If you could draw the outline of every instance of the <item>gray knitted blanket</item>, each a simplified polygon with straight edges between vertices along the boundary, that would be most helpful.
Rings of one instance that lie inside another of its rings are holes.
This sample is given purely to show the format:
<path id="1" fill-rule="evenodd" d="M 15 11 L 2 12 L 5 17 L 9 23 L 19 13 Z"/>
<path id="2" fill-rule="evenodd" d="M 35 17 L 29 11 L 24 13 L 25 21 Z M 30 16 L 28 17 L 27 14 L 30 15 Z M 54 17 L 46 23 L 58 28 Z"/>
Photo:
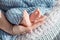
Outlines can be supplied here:
<path id="1" fill-rule="evenodd" d="M 46 18 L 46 23 L 43 25 L 39 27 L 34 31 L 30 34 L 20 35 L 17 36 L 16 40 L 60 40 L 60 0 L 58 0 L 57 5 L 53 8 L 54 9 L 50 11 L 52 12 L 48 12 L 51 14 L 49 14 L 47 20 Z"/>
<path id="2" fill-rule="evenodd" d="M 51 10 L 51 12 L 48 13 L 49 15 L 48 15 L 48 18 L 46 19 L 46 23 L 43 25 L 38 27 L 36 30 L 33 31 L 32 33 L 28 33 L 24 35 L 16 35 L 16 40 L 60 40 L 60 36 L 59 36 L 60 35 L 60 7 L 54 7 L 53 10 Z M 8 38 L 10 38 L 10 36 L 8 36 L 5 34 L 6 36 L 3 36 L 4 40 L 10 40 Z M 60 1 L 57 2 L 59 4 Z M 15 40 L 15 39 L 12 39 L 12 40 Z M 59 6 L 58 4 L 57 6 Z M 12 36 L 11 38 L 13 38 Z M 7 38 L 6 37 L 7 36 Z M 1 34 L 2 34 L 2 33 Z M 1 36 L 1 35 L 0 35 Z M 5 37 L 5 38 L 4 37 Z"/>
<path id="3" fill-rule="evenodd" d="M 60 8 L 59 10 L 60 7 L 54 7 L 56 8 L 52 8 L 54 9 L 50 11 L 52 12 L 48 12 L 50 13 L 47 18 L 46 21 L 46 23 L 44 25 L 40 26 L 35 30 L 31 33 L 30 34 L 28 33 L 24 35 L 18 35 L 16 39 L 17 40 L 53 40 L 60 31 L 60 24 L 59 26 L 60 22 Z"/>

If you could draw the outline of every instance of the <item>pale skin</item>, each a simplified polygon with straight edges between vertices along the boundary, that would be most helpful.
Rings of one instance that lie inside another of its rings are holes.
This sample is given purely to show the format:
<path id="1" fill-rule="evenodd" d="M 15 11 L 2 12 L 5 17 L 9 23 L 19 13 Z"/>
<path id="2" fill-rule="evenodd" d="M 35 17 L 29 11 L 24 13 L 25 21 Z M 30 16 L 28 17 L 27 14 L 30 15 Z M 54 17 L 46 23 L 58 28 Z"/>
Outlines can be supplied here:
<path id="1" fill-rule="evenodd" d="M 23 12 L 23 19 L 21 23 L 19 24 L 21 25 L 13 25 L 8 22 L 5 16 L 1 13 L 0 14 L 0 29 L 1 29 L 8 33 L 13 35 L 18 34 L 24 34 L 30 32 L 35 29 L 39 26 L 43 24 L 45 22 L 46 16 L 42 16 L 40 13 L 40 11 L 41 10 L 37 9 L 29 16 L 29 15 L 26 10 Z"/>

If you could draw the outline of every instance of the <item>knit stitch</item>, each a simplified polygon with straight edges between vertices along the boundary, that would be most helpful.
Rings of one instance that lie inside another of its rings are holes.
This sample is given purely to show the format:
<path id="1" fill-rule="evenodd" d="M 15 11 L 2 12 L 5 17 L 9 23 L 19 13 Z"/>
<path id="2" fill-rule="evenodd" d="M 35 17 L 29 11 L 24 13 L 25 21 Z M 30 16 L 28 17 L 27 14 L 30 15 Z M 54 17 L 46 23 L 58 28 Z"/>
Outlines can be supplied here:
<path id="1" fill-rule="evenodd" d="M 30 13 L 36 9 L 36 8 L 40 8 L 40 10 L 41 10 L 43 14 L 48 11 L 54 6 L 55 2 L 55 0 L 0 0 L 0 7 L 1 9 L 6 11 L 6 13 L 5 14 L 10 23 L 18 25 L 21 21 L 22 20 L 22 16 L 23 12 L 22 14 L 23 10 L 27 10 L 28 12 L 29 13 Z M 49 10 L 49 8 L 50 8 L 50 9 Z M 44 10 L 43 11 L 43 9 L 44 9 Z"/>

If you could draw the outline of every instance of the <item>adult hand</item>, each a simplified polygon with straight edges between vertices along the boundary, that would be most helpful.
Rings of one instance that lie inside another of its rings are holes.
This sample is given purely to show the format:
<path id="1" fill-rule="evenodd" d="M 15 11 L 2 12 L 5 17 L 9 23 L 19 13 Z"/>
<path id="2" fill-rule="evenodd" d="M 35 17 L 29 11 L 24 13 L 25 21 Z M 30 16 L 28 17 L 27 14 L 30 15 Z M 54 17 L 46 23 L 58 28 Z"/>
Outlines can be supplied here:
<path id="1" fill-rule="evenodd" d="M 32 23 L 32 21 L 30 20 L 30 18 L 29 18 L 30 16 L 28 15 L 28 13 L 25 11 L 23 12 L 24 15 L 23 15 L 23 20 L 22 23 L 23 25 L 13 25 L 9 23 L 3 14 L 3 13 L 0 14 L 0 29 L 4 30 L 6 32 L 11 34 L 14 35 L 14 34 L 24 34 L 29 32 L 32 31 L 33 29 L 36 29 L 39 25 L 43 24 L 44 20 L 40 22 Z M 33 16 L 32 17 L 33 17 Z M 37 17 L 38 18 L 38 17 Z M 43 18 L 44 18 L 44 17 Z M 41 18 L 40 18 L 41 19 Z M 24 26 L 25 25 L 25 26 Z"/>
<path id="2" fill-rule="evenodd" d="M 39 26 L 43 24 L 45 22 L 46 16 L 42 16 L 40 13 L 40 11 L 41 10 L 37 9 L 29 16 L 29 15 L 26 10 L 23 12 L 23 21 L 20 23 L 26 26 L 24 27 L 27 27 L 29 31 L 27 32 L 29 32 L 35 29 Z"/>
<path id="3" fill-rule="evenodd" d="M 41 15 L 41 13 L 39 9 L 39 8 L 35 10 L 30 16 L 30 20 L 32 24 L 31 29 L 32 27 L 32 30 L 36 29 L 36 28 L 45 23 L 45 20 L 47 16 L 45 16 Z"/>

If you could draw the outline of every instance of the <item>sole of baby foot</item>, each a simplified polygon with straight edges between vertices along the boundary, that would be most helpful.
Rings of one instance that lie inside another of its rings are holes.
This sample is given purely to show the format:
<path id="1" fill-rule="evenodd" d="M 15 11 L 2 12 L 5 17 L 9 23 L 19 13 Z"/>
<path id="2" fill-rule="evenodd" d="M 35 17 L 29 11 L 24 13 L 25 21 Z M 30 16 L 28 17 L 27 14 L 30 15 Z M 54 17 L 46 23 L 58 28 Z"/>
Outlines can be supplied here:
<path id="1" fill-rule="evenodd" d="M 32 13 L 30 16 L 30 20 L 33 21 L 36 19 L 40 18 L 41 16 L 41 14 L 39 8 L 38 8 L 33 12 Z"/>

